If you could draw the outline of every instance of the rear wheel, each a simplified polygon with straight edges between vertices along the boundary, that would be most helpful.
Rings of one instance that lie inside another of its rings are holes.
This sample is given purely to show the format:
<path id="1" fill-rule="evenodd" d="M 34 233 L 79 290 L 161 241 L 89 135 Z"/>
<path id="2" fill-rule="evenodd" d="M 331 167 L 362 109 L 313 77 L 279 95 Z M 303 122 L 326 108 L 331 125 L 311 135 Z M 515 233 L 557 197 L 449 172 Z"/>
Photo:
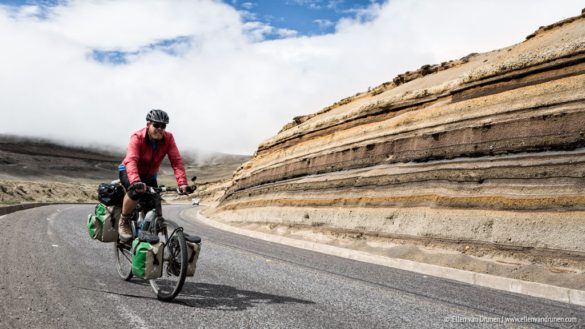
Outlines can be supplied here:
<path id="1" fill-rule="evenodd" d="M 182 229 L 177 230 L 178 226 L 171 221 L 165 220 L 162 228 L 158 234 L 160 241 L 164 243 L 162 276 L 157 279 L 150 280 L 150 283 L 159 300 L 165 301 L 169 301 L 175 298 L 181 290 L 185 281 L 187 269 L 187 247 Z"/>

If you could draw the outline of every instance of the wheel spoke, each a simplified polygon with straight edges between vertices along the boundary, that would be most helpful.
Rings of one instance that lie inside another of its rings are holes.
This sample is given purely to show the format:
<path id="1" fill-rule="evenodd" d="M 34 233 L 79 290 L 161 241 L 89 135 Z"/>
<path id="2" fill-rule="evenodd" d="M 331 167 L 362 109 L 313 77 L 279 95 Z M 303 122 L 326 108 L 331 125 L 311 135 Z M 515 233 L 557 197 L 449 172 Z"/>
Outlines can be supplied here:
<path id="1" fill-rule="evenodd" d="M 117 270 L 121 278 L 126 281 L 132 279 L 132 256 L 130 250 L 124 247 L 119 241 L 114 244 L 117 269 Z"/>
<path id="2" fill-rule="evenodd" d="M 132 257 L 125 252 L 122 253 L 123 255 L 129 263 L 132 263 Z"/>

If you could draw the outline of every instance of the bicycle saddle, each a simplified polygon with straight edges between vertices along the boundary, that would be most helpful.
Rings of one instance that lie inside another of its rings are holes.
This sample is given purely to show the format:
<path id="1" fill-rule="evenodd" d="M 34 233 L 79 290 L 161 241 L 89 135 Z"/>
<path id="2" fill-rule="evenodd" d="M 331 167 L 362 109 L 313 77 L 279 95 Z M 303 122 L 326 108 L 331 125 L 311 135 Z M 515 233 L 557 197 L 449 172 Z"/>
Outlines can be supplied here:
<path id="1" fill-rule="evenodd" d="M 192 243 L 199 243 L 201 242 L 201 238 L 199 236 L 191 235 L 184 233 L 185 240 Z"/>

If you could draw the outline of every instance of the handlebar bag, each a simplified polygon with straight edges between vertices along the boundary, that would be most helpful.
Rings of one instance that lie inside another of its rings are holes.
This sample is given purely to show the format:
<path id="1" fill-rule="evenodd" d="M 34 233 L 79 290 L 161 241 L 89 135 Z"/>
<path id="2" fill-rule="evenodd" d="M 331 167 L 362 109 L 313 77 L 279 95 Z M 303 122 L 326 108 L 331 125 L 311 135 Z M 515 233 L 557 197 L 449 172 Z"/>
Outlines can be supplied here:
<path id="1" fill-rule="evenodd" d="M 194 276 L 196 270 L 196 266 L 199 256 L 201 249 L 200 238 L 196 237 L 191 238 L 191 236 L 185 235 L 188 254 L 187 271 L 187 276 Z"/>
<path id="2" fill-rule="evenodd" d="M 137 238 L 133 241 L 132 248 L 132 272 L 134 276 L 145 279 L 154 279 L 162 276 L 163 254 L 164 245 L 160 242 L 154 243 L 147 242 Z"/>
<path id="3" fill-rule="evenodd" d="M 117 224 L 121 213 L 121 207 L 113 206 L 107 206 L 100 202 L 95 208 L 94 214 L 89 214 L 87 220 L 87 227 L 90 238 L 105 242 L 115 242 L 118 238 Z"/>

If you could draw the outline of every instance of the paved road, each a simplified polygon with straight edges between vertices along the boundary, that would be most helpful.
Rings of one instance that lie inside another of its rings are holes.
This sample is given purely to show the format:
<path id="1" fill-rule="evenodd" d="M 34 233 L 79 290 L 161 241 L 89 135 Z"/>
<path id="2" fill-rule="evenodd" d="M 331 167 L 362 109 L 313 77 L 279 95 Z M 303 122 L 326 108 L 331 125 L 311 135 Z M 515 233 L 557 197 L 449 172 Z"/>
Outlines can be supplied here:
<path id="1" fill-rule="evenodd" d="M 0 218 L 0 328 L 292 328 L 527 328 L 585 328 L 585 308 L 473 286 L 394 269 L 343 259 L 256 240 L 216 230 L 202 224 L 179 221 L 190 232 L 196 232 L 205 239 L 197 274 L 186 282 L 183 291 L 173 303 L 159 303 L 147 282 L 136 279 L 126 282 L 120 280 L 115 269 L 112 245 L 89 240 L 85 227 L 85 219 L 92 206 L 59 205 L 42 207 L 10 214 Z M 525 319 L 530 318 L 575 318 L 575 323 L 485 323 L 445 322 L 445 320 L 474 321 L 507 318 Z M 184 206 L 166 206 L 165 213 L 168 218 L 177 218 Z"/>

